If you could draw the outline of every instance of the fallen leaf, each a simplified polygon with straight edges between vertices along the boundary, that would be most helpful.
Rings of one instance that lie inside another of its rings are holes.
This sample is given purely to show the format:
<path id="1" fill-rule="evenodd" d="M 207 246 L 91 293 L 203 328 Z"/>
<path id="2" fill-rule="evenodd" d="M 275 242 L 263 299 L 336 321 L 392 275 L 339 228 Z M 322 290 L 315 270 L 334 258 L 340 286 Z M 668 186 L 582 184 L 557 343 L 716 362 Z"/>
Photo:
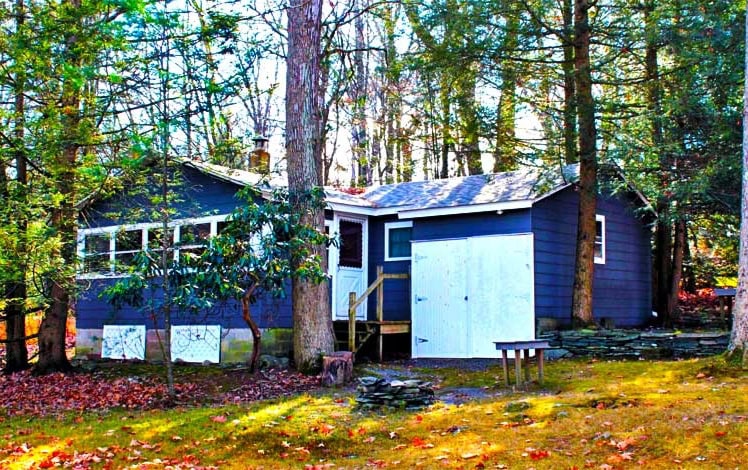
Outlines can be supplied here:
<path id="1" fill-rule="evenodd" d="M 547 458 L 550 456 L 550 451 L 529 448 L 525 450 L 527 450 L 529 457 L 533 460 L 538 460 L 542 459 Z"/>
<path id="2" fill-rule="evenodd" d="M 211 419 L 214 422 L 220 423 L 224 423 L 228 420 L 227 419 L 225 415 L 218 415 L 216 416 L 212 416 Z"/>

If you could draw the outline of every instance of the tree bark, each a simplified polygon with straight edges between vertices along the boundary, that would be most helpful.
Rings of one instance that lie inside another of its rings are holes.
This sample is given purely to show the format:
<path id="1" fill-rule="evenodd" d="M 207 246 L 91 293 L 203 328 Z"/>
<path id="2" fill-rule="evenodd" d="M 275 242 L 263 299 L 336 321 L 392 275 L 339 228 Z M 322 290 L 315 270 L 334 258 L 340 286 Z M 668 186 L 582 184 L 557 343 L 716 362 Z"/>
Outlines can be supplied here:
<path id="1" fill-rule="evenodd" d="M 597 177 L 595 110 L 592 89 L 591 67 L 589 51 L 590 47 L 590 29 L 588 17 L 589 4 L 588 0 L 575 0 L 575 70 L 579 127 L 580 174 L 579 185 L 579 200 L 575 272 L 572 300 L 572 319 L 575 326 L 586 326 L 594 323 L 593 310 L 594 244 L 596 229 L 595 213 L 596 209 Z"/>
<path id="2" fill-rule="evenodd" d="M 670 203 L 665 193 L 669 185 L 668 175 L 670 170 L 669 159 L 664 143 L 662 120 L 662 88 L 658 61 L 657 26 L 652 16 L 656 7 L 654 1 L 647 1 L 644 7 L 645 33 L 646 37 L 645 58 L 645 74 L 647 82 L 647 110 L 651 118 L 651 137 L 653 146 L 659 154 L 660 193 L 657 198 L 656 207 L 658 218 L 656 222 L 653 275 L 653 299 L 654 307 L 658 314 L 658 323 L 665 325 L 671 323 L 671 308 L 674 304 L 671 293 L 671 289 L 673 274 L 673 232 L 670 220 Z"/>
<path id="3" fill-rule="evenodd" d="M 352 112 L 352 150 L 357 173 L 351 182 L 351 186 L 360 186 L 367 187 L 371 185 L 372 181 L 371 165 L 368 156 L 368 147 L 369 149 L 366 109 L 368 93 L 368 66 L 364 53 L 366 47 L 365 36 L 365 28 L 363 11 L 366 7 L 365 0 L 356 0 L 356 17 L 354 21 L 355 33 L 355 44 L 354 61 L 355 77 L 351 86 Z"/>
<path id="4" fill-rule="evenodd" d="M 517 72 L 515 64 L 509 59 L 503 59 L 501 63 L 501 76 L 502 80 L 501 87 L 501 94 L 497 110 L 496 123 L 496 142 L 494 152 L 493 172 L 515 171 L 518 166 L 517 158 L 515 129 L 517 93 Z M 510 2 L 512 6 L 506 16 L 506 33 L 502 49 L 506 53 L 516 50 L 518 46 L 519 26 L 519 13 L 515 11 L 514 2 Z"/>
<path id="5" fill-rule="evenodd" d="M 468 174 L 474 175 L 483 173 L 479 138 L 480 134 L 480 125 L 476 103 L 476 94 L 477 66 L 473 64 L 467 64 L 461 72 L 461 77 L 456 80 L 456 88 L 458 107 L 458 113 L 460 120 L 460 132 L 461 136 L 460 147 L 461 160 L 467 171 L 461 170 L 460 175 Z"/>
<path id="6" fill-rule="evenodd" d="M 577 121 L 576 96 L 574 66 L 574 25 L 573 21 L 574 11 L 574 0 L 564 0 L 562 13 L 565 37 L 563 43 L 564 61 L 562 65 L 564 84 L 564 122 L 563 126 L 564 140 L 564 156 L 566 164 L 578 163 L 577 146 Z"/>
<path id="7" fill-rule="evenodd" d="M 26 315 L 25 310 L 27 293 L 26 280 L 27 221 L 25 211 L 17 211 L 16 225 L 18 233 L 18 255 L 14 279 L 6 285 L 3 291 L 7 303 L 5 310 L 6 335 L 8 342 L 6 346 L 6 358 L 4 372 L 8 374 L 29 368 L 25 326 Z M 17 186 L 20 192 L 19 206 L 25 208 L 27 204 L 27 171 L 25 145 L 25 86 L 26 78 L 22 67 L 18 67 L 15 78 L 14 87 L 14 150 L 16 165 L 16 178 Z M 14 15 L 16 19 L 16 34 L 21 34 L 25 20 L 25 9 L 24 0 L 16 0 Z M 7 195 L 7 186 L 3 185 L 0 194 Z M 4 167 L 0 171 L 5 172 Z"/>
<path id="8" fill-rule="evenodd" d="M 83 136 L 82 121 L 80 108 L 83 84 L 74 76 L 63 78 L 60 106 L 61 112 L 61 148 L 55 159 L 52 170 L 54 177 L 55 190 L 59 194 L 61 201 L 51 212 L 50 226 L 58 235 L 60 244 L 59 255 L 64 265 L 61 273 L 51 280 L 51 303 L 41 322 L 39 334 L 39 359 L 34 369 L 36 373 L 47 373 L 55 371 L 69 371 L 71 367 L 65 349 L 67 319 L 71 300 L 71 293 L 75 288 L 75 272 L 73 268 L 77 260 L 77 219 L 78 213 L 74 205 L 77 198 L 76 187 L 76 178 L 77 158 Z M 83 26 L 81 0 L 67 0 L 70 6 L 67 19 L 69 26 L 65 32 L 63 58 L 72 70 L 81 70 L 84 52 L 79 44 Z"/>
<path id="9" fill-rule="evenodd" d="M 286 150 L 288 162 L 289 192 L 292 204 L 306 215 L 302 217 L 302 223 L 311 225 L 320 231 L 324 231 L 324 211 L 318 208 L 309 210 L 307 194 L 315 187 L 320 186 L 322 179 L 321 169 L 320 112 L 320 70 L 321 0 L 291 0 L 288 12 L 288 41 L 286 95 Z M 327 283 L 316 284 L 302 279 L 294 279 L 292 288 L 294 357 L 297 369 L 303 372 L 314 372 L 320 369 L 322 355 L 334 351 L 334 339 Z M 326 264 L 324 246 L 309 246 L 310 251 Z"/>
<path id="10" fill-rule="evenodd" d="M 439 178 L 444 179 L 449 178 L 449 153 L 452 146 L 452 139 L 451 120 L 450 115 L 451 111 L 450 106 L 449 84 L 447 79 L 443 77 L 440 81 L 441 86 L 439 92 L 439 97 L 441 117 L 441 132 L 442 136 Z"/>
<path id="11" fill-rule="evenodd" d="M 667 303 L 667 317 L 668 325 L 671 326 L 678 320 L 677 310 L 681 280 L 682 278 L 685 253 L 685 247 L 687 239 L 687 227 L 685 219 L 680 219 L 675 224 L 673 249 L 672 260 L 672 272 L 670 280 L 670 286 Z"/>
<path id="12" fill-rule="evenodd" d="M 733 310 L 733 322 L 728 350 L 728 355 L 740 359 L 743 367 L 748 366 L 748 73 L 746 73 L 745 78 L 743 119 L 742 178 L 742 194 L 739 257 L 738 282 L 735 303 Z M 748 44 L 748 4 L 746 10 L 746 32 L 745 43 Z M 746 48 L 745 57 L 745 70 L 748 72 L 748 48 Z"/>
<path id="13" fill-rule="evenodd" d="M 245 292 L 242 298 L 242 314 L 245 322 L 251 330 L 253 338 L 253 348 L 252 355 L 250 359 L 250 372 L 255 372 L 261 349 L 261 331 L 251 315 L 250 305 L 251 297 L 257 286 L 256 284 L 249 287 Z"/>

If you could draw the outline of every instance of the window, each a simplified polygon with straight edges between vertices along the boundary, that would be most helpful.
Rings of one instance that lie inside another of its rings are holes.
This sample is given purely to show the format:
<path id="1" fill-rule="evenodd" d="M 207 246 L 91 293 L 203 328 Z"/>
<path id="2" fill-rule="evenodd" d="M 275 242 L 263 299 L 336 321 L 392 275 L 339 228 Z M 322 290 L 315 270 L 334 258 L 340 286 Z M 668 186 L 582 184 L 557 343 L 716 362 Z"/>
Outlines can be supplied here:
<path id="1" fill-rule="evenodd" d="M 605 216 L 600 215 L 596 215 L 596 232 L 594 244 L 594 262 L 598 264 L 605 264 Z"/>
<path id="2" fill-rule="evenodd" d="M 198 257 L 205 251 L 205 245 L 211 235 L 211 223 L 196 224 L 184 225 L 178 227 L 179 232 L 178 236 L 179 240 L 179 252 L 181 256 Z"/>
<path id="3" fill-rule="evenodd" d="M 111 237 L 109 233 L 92 234 L 86 237 L 84 245 L 85 255 L 83 258 L 83 271 L 87 273 L 106 271 L 110 271 L 110 257 Z"/>
<path id="4" fill-rule="evenodd" d="M 79 231 L 78 253 L 81 260 L 81 277 L 117 276 L 126 273 L 128 267 L 132 266 L 135 255 L 145 249 L 155 252 L 161 252 L 164 233 L 162 225 L 154 223 L 91 229 L 83 229 Z M 174 251 L 175 262 L 179 254 L 198 255 L 204 250 L 203 243 L 225 226 L 225 215 L 178 221 L 171 223 L 165 234 L 169 243 L 169 256 Z"/>
<path id="5" fill-rule="evenodd" d="M 393 222 L 385 224 L 385 261 L 393 261 L 410 260 L 411 256 L 412 221 L 405 221 L 401 222 Z"/>
<path id="6" fill-rule="evenodd" d="M 143 241 L 143 230 L 122 230 L 116 233 L 114 250 L 115 264 L 115 271 L 120 272 L 125 271 L 127 267 L 132 266 L 135 255 L 142 249 Z"/>
<path id="7" fill-rule="evenodd" d="M 344 220 L 340 220 L 339 226 L 340 236 L 339 266 L 354 268 L 363 268 L 363 224 L 360 222 Z"/>
<path id="8" fill-rule="evenodd" d="M 163 228 L 153 228 L 148 230 L 148 240 L 147 249 L 154 251 L 160 251 L 164 245 L 164 241 L 166 241 L 166 246 L 170 248 L 173 244 L 174 236 L 174 229 L 170 228 L 167 230 L 166 235 L 167 240 L 164 240 L 164 232 Z"/>

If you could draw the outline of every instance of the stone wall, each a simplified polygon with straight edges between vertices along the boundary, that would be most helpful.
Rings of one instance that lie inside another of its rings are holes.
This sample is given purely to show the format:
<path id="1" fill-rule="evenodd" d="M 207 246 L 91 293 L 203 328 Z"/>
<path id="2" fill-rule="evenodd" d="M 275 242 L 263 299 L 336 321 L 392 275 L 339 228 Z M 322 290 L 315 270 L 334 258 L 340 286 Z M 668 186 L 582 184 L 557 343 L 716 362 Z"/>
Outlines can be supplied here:
<path id="1" fill-rule="evenodd" d="M 553 350 L 548 351 L 549 357 L 563 357 L 569 355 L 614 358 L 679 358 L 700 357 L 721 354 L 726 350 L 729 340 L 729 332 L 723 331 L 699 332 L 684 332 L 661 330 L 640 331 L 636 330 L 602 330 L 549 331 L 539 334 L 537 339 L 548 340 Z"/>

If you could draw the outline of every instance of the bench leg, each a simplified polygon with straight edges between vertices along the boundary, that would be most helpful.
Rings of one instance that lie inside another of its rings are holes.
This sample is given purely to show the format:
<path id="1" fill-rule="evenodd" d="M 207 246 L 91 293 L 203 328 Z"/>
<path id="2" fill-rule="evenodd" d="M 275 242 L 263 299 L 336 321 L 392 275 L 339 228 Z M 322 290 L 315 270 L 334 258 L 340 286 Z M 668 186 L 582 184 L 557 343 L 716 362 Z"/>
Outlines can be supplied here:
<path id="1" fill-rule="evenodd" d="M 539 384 L 543 385 L 544 377 L 544 350 L 542 349 L 537 349 L 536 351 L 538 363 L 538 372 Z"/>
<path id="2" fill-rule="evenodd" d="M 521 350 L 515 348 L 514 353 L 515 365 L 516 385 L 519 386 L 522 382 L 522 367 Z"/>
<path id="3" fill-rule="evenodd" d="M 508 354 L 506 350 L 502 350 L 502 363 L 504 376 L 505 386 L 509 387 L 509 379 L 508 358 Z"/>
<path id="4" fill-rule="evenodd" d="M 530 380 L 530 369 L 529 371 L 530 363 L 530 350 L 528 349 L 523 350 L 524 356 L 524 376 L 525 382 L 529 382 Z"/>

